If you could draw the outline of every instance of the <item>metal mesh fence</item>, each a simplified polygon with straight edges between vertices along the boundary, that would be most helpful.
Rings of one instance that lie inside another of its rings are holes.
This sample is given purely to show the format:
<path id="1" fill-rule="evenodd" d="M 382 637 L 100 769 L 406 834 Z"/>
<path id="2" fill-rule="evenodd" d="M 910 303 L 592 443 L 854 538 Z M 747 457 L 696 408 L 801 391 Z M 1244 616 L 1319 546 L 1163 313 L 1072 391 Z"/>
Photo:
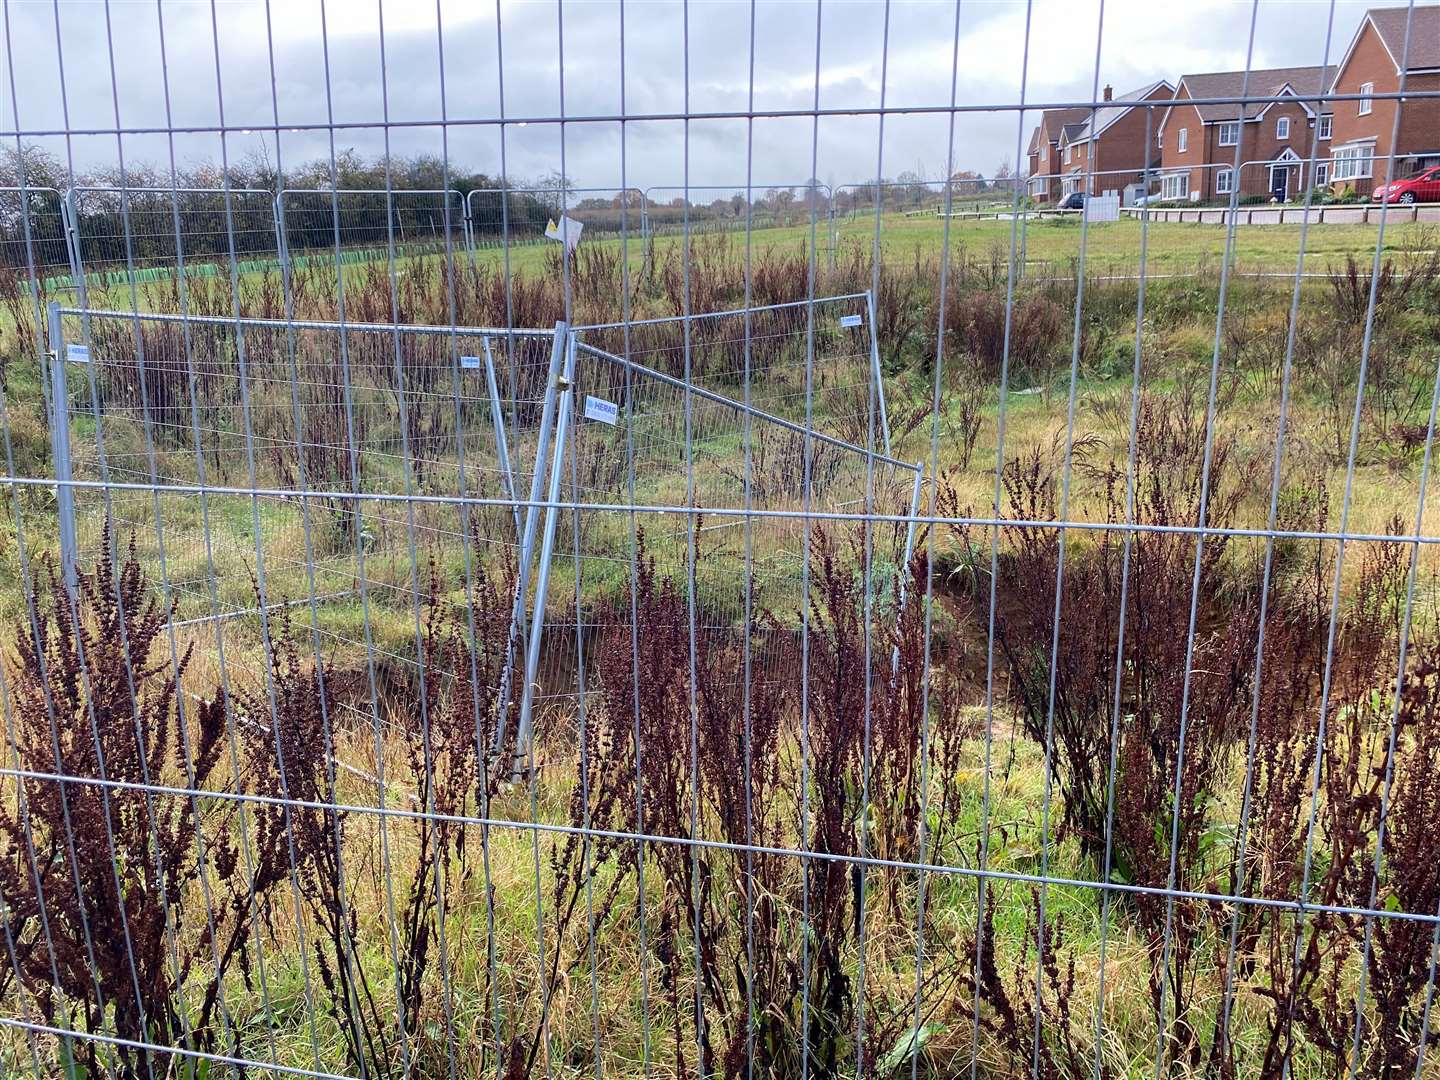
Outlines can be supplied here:
<path id="1" fill-rule="evenodd" d="M 496 6 L 492 46 L 434 15 L 434 56 L 417 63 L 412 23 L 271 22 L 271 10 L 156 11 L 155 63 L 125 75 L 136 25 L 7 7 L 8 129 L 24 178 L 0 191 L 0 409 L 7 516 L 0 567 L 0 1072 L 116 1078 L 519 1076 L 1421 1077 L 1433 1075 L 1440 894 L 1433 839 L 1440 826 L 1440 579 L 1431 488 L 1440 387 L 1440 272 L 1426 170 L 1440 161 L 1440 6 L 1279 8 L 1258 1 L 1216 17 L 1245 70 L 1175 81 L 1177 100 L 1101 92 L 1116 36 L 1135 57 L 1154 51 L 1103 9 L 987 11 L 975 39 L 971 7 L 829 6 L 775 11 L 620 5 L 613 14 L 557 7 L 557 48 L 535 47 L 527 15 Z M 217 149 L 219 187 L 126 187 L 83 179 L 87 154 L 153 178 L 133 154 L 158 139 L 176 176 L 177 140 Z M 1037 100 L 1037 66 L 1057 57 L 1054 23 L 1076 60 L 1070 100 Z M 237 136 L 258 133 L 266 156 L 235 185 Z M 814 29 L 814 51 L 767 67 L 766 51 Z M 352 45 L 375 39 L 378 69 L 356 83 Z M 354 86 L 378 88 L 378 116 L 342 100 Z M 593 85 L 614 44 L 619 97 Z M 669 101 L 656 72 L 676 61 L 684 86 Z M 128 116 L 143 83 L 164 118 Z M 895 175 L 906 148 L 944 157 L 929 164 Z M 774 174 L 835 178 L 779 188 L 752 182 Z M 748 61 L 728 84 L 706 65 L 727 56 Z M 1256 58 L 1279 53 L 1314 68 L 1258 69 Z M 381 144 L 376 170 L 339 145 Z M 98 112 L 76 79 L 103 72 Z M 58 94 L 35 73 L 35 55 L 59 70 Z M 992 89 L 966 91 L 972 52 Z M 460 161 L 462 138 L 497 160 Z M 493 56 L 496 95 L 475 90 Z"/>
<path id="2" fill-rule="evenodd" d="M 448 241 L 457 246 L 463 243 L 465 222 L 463 201 L 458 192 L 443 190 L 385 189 L 285 190 L 275 196 L 276 213 L 280 220 L 284 255 L 288 260 L 332 260 L 334 245 L 340 243 L 343 261 L 384 261 L 391 247 L 399 257 L 437 253 Z"/>
<path id="3" fill-rule="evenodd" d="M 77 264 L 100 285 L 128 283 L 127 270 L 133 265 L 138 281 L 146 282 L 173 275 L 178 259 L 189 263 L 187 273 L 227 276 L 232 253 L 247 272 L 277 256 L 273 193 L 255 189 L 113 187 L 74 187 L 66 194 Z"/>

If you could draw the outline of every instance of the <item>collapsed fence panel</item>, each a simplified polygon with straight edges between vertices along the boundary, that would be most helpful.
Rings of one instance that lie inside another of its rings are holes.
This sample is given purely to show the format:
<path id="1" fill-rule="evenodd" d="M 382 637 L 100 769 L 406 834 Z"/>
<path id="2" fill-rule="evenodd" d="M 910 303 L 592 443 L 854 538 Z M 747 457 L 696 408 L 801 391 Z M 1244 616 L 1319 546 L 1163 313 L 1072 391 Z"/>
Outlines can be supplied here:
<path id="1" fill-rule="evenodd" d="M 887 456 L 877 385 L 867 380 L 868 356 L 849 354 L 868 399 L 857 442 L 819 432 L 754 402 L 796 409 L 784 360 L 741 374 L 720 367 L 726 361 L 784 354 L 757 348 L 761 330 L 778 330 L 773 310 L 728 315 L 742 335 L 733 354 L 722 348 L 708 353 L 715 388 L 650 365 L 674 361 L 669 345 L 646 348 L 633 342 L 662 342 L 685 321 L 658 321 L 624 328 L 633 346 L 625 357 L 588 343 L 593 330 L 577 330 L 566 360 L 540 553 L 517 745 L 520 754 L 530 748 L 537 710 L 553 706 L 567 727 L 601 677 L 586 648 L 637 629 L 635 594 L 642 580 L 681 589 L 690 624 L 647 628 L 689 638 L 703 653 L 744 643 L 746 687 L 779 685 L 793 678 L 801 625 L 806 621 L 808 560 L 813 531 L 804 514 L 891 515 L 891 521 L 856 536 L 878 608 L 903 604 L 903 582 L 914 540 L 913 516 L 917 511 L 923 468 Z M 810 376 L 802 412 L 814 415 L 816 340 L 837 329 L 816 332 L 813 311 L 806 323 Z M 701 333 L 715 346 L 725 331 L 705 317 Z M 830 317 L 847 322 L 843 299 Z"/>
<path id="2" fill-rule="evenodd" d="M 52 308 L 50 372 L 54 455 L 61 477 L 98 485 L 61 490 L 61 559 L 67 581 L 125 536 L 139 551 L 177 626 L 196 627 L 309 603 L 317 633 L 352 667 L 382 654 L 402 686 L 419 661 L 405 659 L 404 618 L 423 601 L 422 563 L 443 564 L 465 549 L 513 595 L 493 752 L 512 740 L 525 752 L 536 707 L 584 699 L 586 635 L 614 632 L 624 617 L 624 586 L 652 562 L 670 575 L 690 570 L 705 635 L 731 640 L 768 611 L 755 678 L 782 679 L 805 601 L 799 586 L 809 535 L 800 513 L 914 515 L 921 470 L 886 455 L 887 428 L 864 295 L 723 315 L 632 324 L 629 360 L 588 342 L 614 336 L 613 325 L 576 334 L 172 316 Z M 892 524 L 868 532 L 864 543 L 882 593 L 901 582 L 914 532 Z M 670 523 L 642 538 L 613 506 L 694 507 L 684 527 Z M 850 434 L 855 441 L 806 426 L 819 416 Z M 397 643 L 376 645 L 388 621 Z"/>
<path id="3" fill-rule="evenodd" d="M 792 424 L 828 433 L 856 445 L 867 445 L 873 433 L 876 449 L 889 453 L 890 434 L 873 308 L 868 292 L 743 309 L 582 327 L 583 340 L 598 349 L 626 357 L 671 378 L 686 380 L 699 389 L 748 403 Z"/>

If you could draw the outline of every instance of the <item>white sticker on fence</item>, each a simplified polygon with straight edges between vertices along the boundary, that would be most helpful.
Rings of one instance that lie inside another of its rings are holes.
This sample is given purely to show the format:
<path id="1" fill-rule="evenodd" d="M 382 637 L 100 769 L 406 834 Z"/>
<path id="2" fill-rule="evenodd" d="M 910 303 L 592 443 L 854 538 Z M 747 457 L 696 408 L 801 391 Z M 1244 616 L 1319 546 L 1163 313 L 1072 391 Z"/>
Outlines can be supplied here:
<path id="1" fill-rule="evenodd" d="M 618 405 L 613 402 L 587 395 L 585 400 L 584 415 L 586 419 L 597 421 L 611 425 L 615 425 L 618 420 Z"/>
<path id="2" fill-rule="evenodd" d="M 843 327 L 856 327 L 862 325 L 862 316 L 857 314 L 841 316 L 840 325 Z"/>
<path id="3" fill-rule="evenodd" d="M 90 363 L 90 358 L 89 350 L 86 345 L 70 343 L 67 346 L 66 359 L 71 362 L 80 363 Z"/>
<path id="4" fill-rule="evenodd" d="M 479 369 L 481 366 L 481 359 L 477 356 L 460 356 L 461 367 L 464 369 Z"/>
<path id="5" fill-rule="evenodd" d="M 561 240 L 565 243 L 567 251 L 572 251 L 578 246 L 584 226 L 584 222 L 561 215 L 557 223 L 554 219 L 548 220 L 544 235 L 550 239 Z"/>

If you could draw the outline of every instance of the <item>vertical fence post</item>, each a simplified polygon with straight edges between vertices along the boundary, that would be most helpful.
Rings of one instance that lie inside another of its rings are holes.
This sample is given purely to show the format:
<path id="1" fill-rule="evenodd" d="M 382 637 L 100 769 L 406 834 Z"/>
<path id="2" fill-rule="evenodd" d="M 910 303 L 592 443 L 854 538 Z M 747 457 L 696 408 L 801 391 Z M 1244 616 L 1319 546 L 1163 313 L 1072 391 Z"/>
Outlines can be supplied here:
<path id="1" fill-rule="evenodd" d="M 925 462 L 920 460 L 916 465 L 909 506 L 909 518 L 907 525 L 901 565 L 898 570 L 896 625 L 899 626 L 908 602 L 907 579 L 906 575 L 913 556 L 918 514 L 925 472 Z M 892 650 L 892 676 L 899 672 L 900 652 L 898 642 Z"/>
<path id="2" fill-rule="evenodd" d="M 508 449 L 508 444 L 501 401 L 499 394 L 492 351 L 489 338 L 482 338 L 493 426 L 495 430 L 496 445 L 502 483 L 506 497 L 512 500 L 512 512 L 515 523 L 517 544 L 524 544 L 524 530 L 519 506 L 514 501 L 516 497 L 516 485 Z"/>
<path id="3" fill-rule="evenodd" d="M 574 384 L 576 351 L 573 333 L 565 334 L 566 361 L 563 385 L 552 387 L 552 393 L 558 390 L 557 418 L 548 487 L 546 514 L 541 550 L 537 567 L 535 597 L 530 621 L 525 674 L 516 737 L 514 769 L 517 773 L 532 736 L 534 699 L 545 621 L 545 603 L 558 514 L 557 502 L 559 498 L 565 455 L 565 449 L 574 410 Z M 536 478 L 540 476 L 538 460 Z"/>
<path id="4" fill-rule="evenodd" d="M 829 268 L 833 273 L 836 266 L 837 252 L 839 239 L 838 234 L 839 225 L 836 206 L 834 189 L 826 185 L 828 206 L 827 216 L 829 239 L 829 252 L 828 256 Z"/>
<path id="5" fill-rule="evenodd" d="M 282 279 L 282 284 L 287 294 L 291 286 L 291 268 L 288 249 L 288 239 L 285 228 L 283 213 L 283 191 L 277 191 L 272 201 L 277 253 Z"/>
<path id="6" fill-rule="evenodd" d="M 60 305 L 52 301 L 48 306 L 51 418 L 50 430 L 53 472 L 56 485 L 57 514 L 63 579 L 67 588 L 73 592 L 77 583 L 78 548 L 76 536 L 73 490 L 68 484 L 73 478 L 70 450 L 70 436 L 68 414 L 68 389 L 65 366 L 66 361 Z"/>
<path id="7" fill-rule="evenodd" d="M 876 406 L 880 421 L 884 455 L 889 456 L 891 452 L 890 433 L 881 365 L 878 347 L 878 336 L 875 321 L 875 306 L 873 294 L 867 290 L 866 295 L 868 329 L 870 345 L 872 376 L 874 382 L 876 398 Z"/>
<path id="8" fill-rule="evenodd" d="M 78 225 L 79 220 L 75 200 L 75 190 L 71 188 L 66 190 L 60 198 L 60 206 L 62 226 L 71 273 L 72 287 L 75 289 L 80 306 L 87 306 L 87 294 Z"/>
<path id="9" fill-rule="evenodd" d="M 473 267 L 475 258 L 474 245 L 471 217 L 471 206 L 468 192 L 460 197 L 461 210 L 462 232 L 466 251 Z M 486 346 L 488 351 L 488 338 Z"/>
<path id="10" fill-rule="evenodd" d="M 512 697 L 511 684 L 517 647 L 526 636 L 525 603 L 528 591 L 531 558 L 538 521 L 538 503 L 544 481 L 544 462 L 549 448 L 550 434 L 554 423 L 558 385 L 569 336 L 567 322 L 561 320 L 556 323 L 551 355 L 545 383 L 545 395 L 537 437 L 534 467 L 521 537 L 517 578 L 506 659 L 500 680 L 501 696 L 498 705 L 493 750 L 498 753 L 504 745 L 509 709 Z M 512 393 L 518 392 L 519 387 L 512 387 Z"/>

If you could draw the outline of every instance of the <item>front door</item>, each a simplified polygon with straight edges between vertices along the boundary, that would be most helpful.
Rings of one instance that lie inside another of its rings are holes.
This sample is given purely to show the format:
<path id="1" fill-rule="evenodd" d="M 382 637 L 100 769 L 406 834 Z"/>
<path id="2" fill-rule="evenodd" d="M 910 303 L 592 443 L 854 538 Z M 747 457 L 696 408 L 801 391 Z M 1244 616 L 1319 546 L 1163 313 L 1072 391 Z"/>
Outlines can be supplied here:
<path id="1" fill-rule="evenodd" d="M 1269 189 L 1272 197 L 1282 202 L 1287 201 L 1290 192 L 1291 176 L 1291 165 L 1271 165 L 1269 170 L 1270 178 Z"/>

